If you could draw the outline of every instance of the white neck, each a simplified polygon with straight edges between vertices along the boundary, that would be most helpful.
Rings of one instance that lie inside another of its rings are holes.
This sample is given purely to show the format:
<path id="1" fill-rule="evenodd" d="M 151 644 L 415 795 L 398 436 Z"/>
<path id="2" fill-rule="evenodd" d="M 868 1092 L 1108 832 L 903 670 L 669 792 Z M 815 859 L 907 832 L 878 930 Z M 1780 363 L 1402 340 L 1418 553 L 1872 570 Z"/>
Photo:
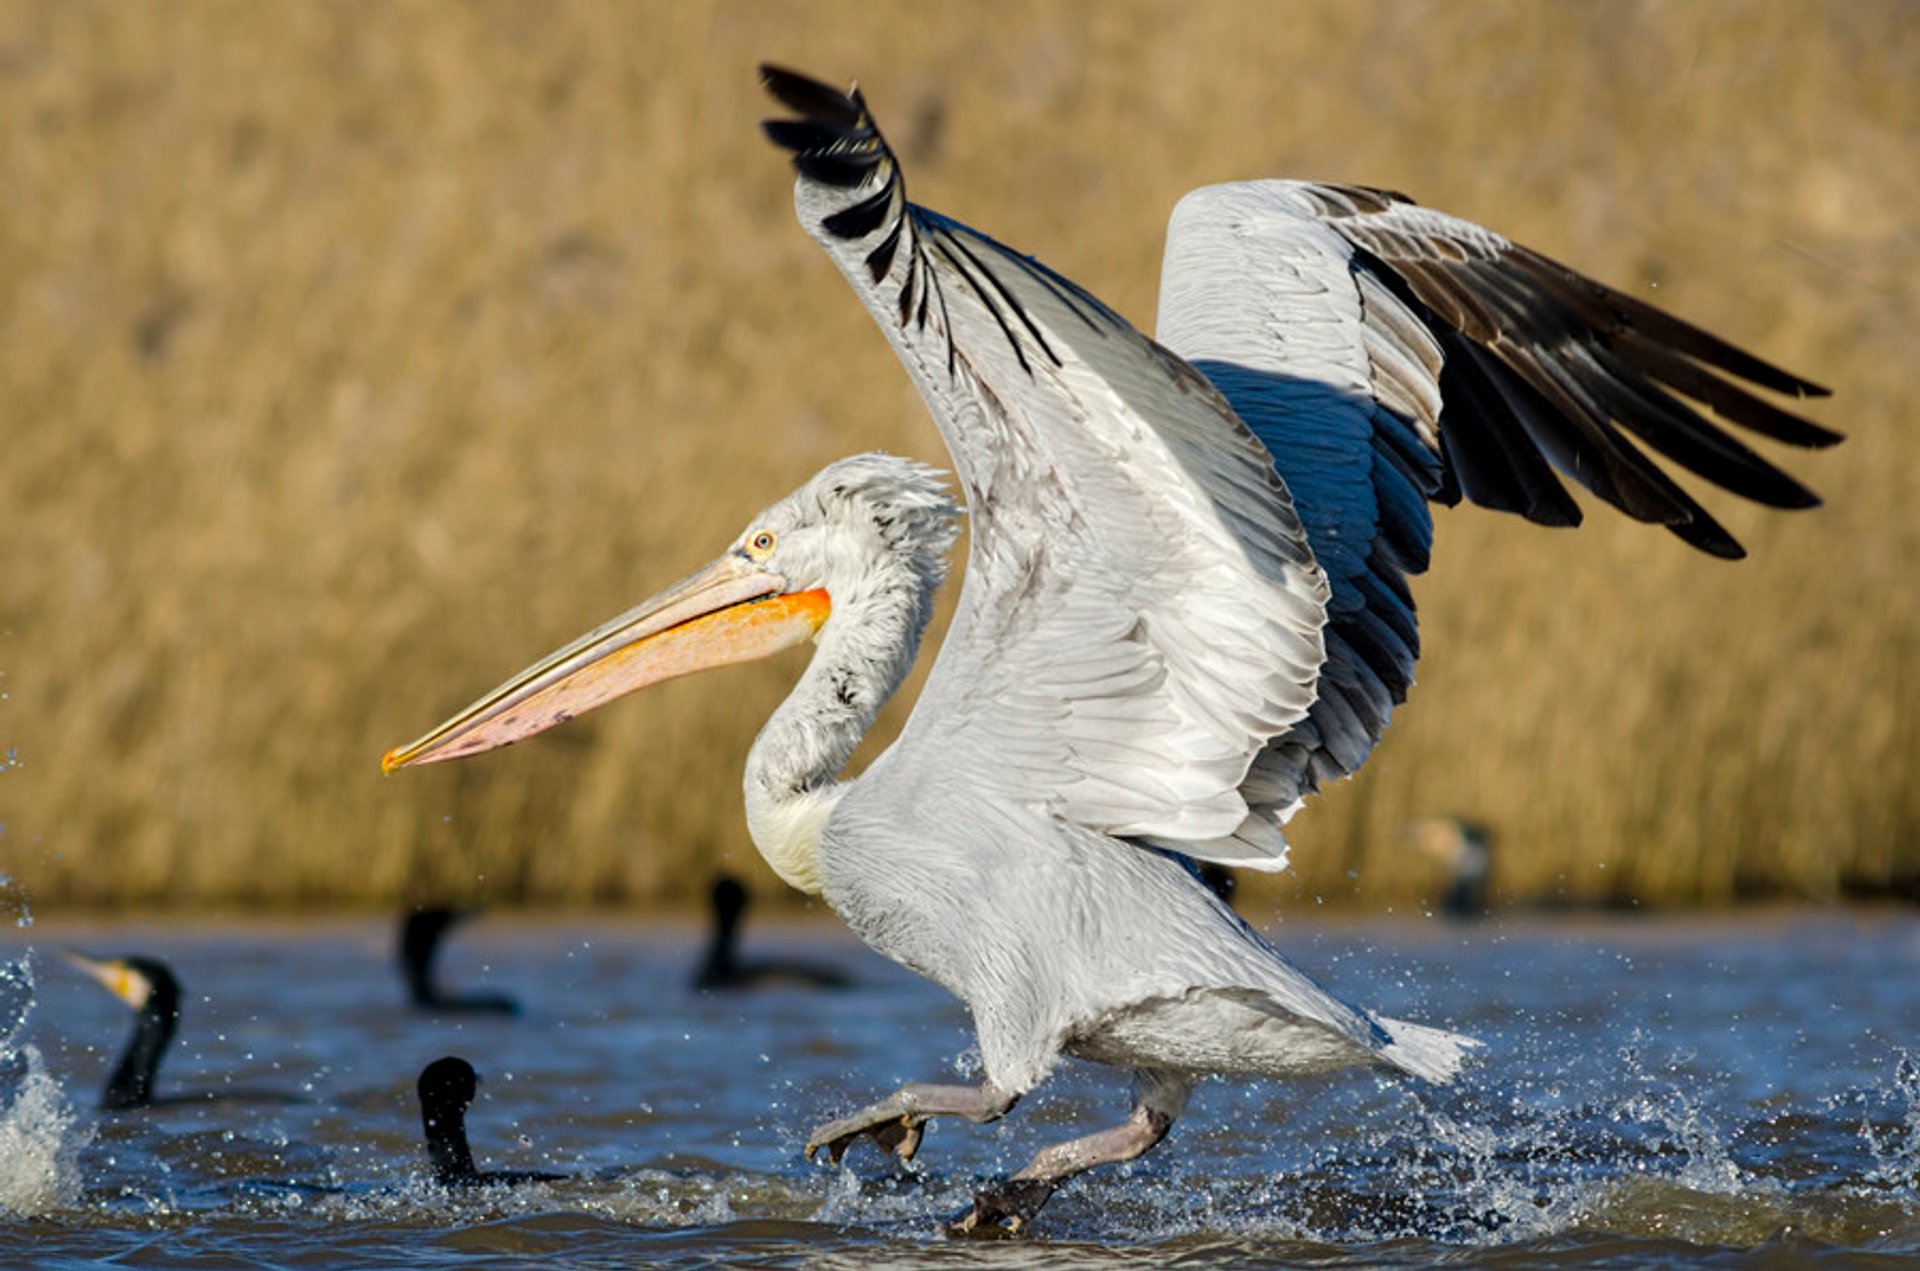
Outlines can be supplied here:
<path id="1" fill-rule="evenodd" d="M 837 779 L 878 712 L 912 667 L 939 578 L 918 576 L 898 558 L 844 601 L 836 594 L 831 615 L 816 639 L 817 650 L 805 673 L 759 734 L 746 761 L 745 798 L 749 832 L 762 855 L 785 882 L 808 894 L 821 893 L 820 846 L 824 826 L 846 788 Z"/>

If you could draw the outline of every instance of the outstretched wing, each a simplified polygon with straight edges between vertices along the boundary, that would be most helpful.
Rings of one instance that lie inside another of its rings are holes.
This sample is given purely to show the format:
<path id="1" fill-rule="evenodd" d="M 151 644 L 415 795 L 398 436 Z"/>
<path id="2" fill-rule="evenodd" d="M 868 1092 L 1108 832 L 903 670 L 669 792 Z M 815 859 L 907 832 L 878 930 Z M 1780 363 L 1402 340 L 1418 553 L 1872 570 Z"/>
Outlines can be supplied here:
<path id="1" fill-rule="evenodd" d="M 1818 499 L 1674 394 L 1690 397 L 1733 423 L 1792 445 L 1827 446 L 1840 438 L 1757 396 L 1739 381 L 1790 395 L 1824 395 L 1825 390 L 1482 228 L 1375 189 L 1288 181 L 1262 181 L 1202 188 L 1183 198 L 1170 223 L 1157 336 L 1210 379 L 1273 454 L 1331 586 L 1326 664 L 1310 716 L 1277 738 L 1254 764 L 1245 792 L 1253 807 L 1286 807 L 1321 783 L 1359 767 L 1410 685 L 1419 640 L 1406 576 L 1425 570 L 1432 532 L 1428 503 L 1468 499 L 1549 525 L 1576 525 L 1582 515 L 1560 477 L 1564 475 L 1638 519 L 1663 524 L 1688 543 L 1717 556 L 1743 555 L 1737 542 L 1630 437 L 1717 485 L 1773 507 L 1811 507 Z"/>
<path id="2" fill-rule="evenodd" d="M 1308 717 L 1322 660 L 1327 586 L 1269 455 L 1211 383 L 1069 281 L 977 232 L 907 201 L 898 166 L 860 97 L 769 67 L 767 88 L 800 118 L 767 123 L 768 136 L 794 153 L 799 219 L 840 266 L 899 354 L 942 431 L 970 510 L 971 553 L 956 618 L 896 753 L 938 758 L 943 778 L 1038 807 L 1090 828 L 1236 863 L 1278 868 L 1286 850 L 1272 817 L 1253 814 L 1240 790 L 1250 765 L 1271 738 Z"/>

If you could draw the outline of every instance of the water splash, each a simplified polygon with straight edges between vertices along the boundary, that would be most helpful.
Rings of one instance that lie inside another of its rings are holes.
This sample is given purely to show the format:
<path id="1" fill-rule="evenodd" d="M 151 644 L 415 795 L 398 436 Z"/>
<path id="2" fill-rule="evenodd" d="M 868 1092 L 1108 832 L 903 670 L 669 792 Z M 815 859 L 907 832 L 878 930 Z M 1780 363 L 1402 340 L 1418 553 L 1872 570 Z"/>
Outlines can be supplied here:
<path id="1" fill-rule="evenodd" d="M 1900 1105 L 1898 1119 L 1878 1122 L 1868 1118 L 1860 1124 L 1860 1134 L 1875 1164 L 1864 1176 L 1867 1183 L 1910 1195 L 1920 1194 L 1920 1063 L 1912 1054 L 1902 1054 L 1897 1064 L 1891 1089 L 1883 1092 L 1886 1100 Z"/>
<path id="2" fill-rule="evenodd" d="M 952 1068 L 962 1027 L 933 989 L 902 980 L 826 1001 L 771 995 L 747 1005 L 634 989 L 678 974 L 691 955 L 652 934 L 595 936 L 593 966 L 582 969 L 572 929 L 516 946 L 534 980 L 541 966 L 573 995 L 550 1006 L 552 1029 L 467 1021 L 462 1040 L 504 1077 L 472 1114 L 486 1165 L 569 1169 L 572 1179 L 520 1188 L 441 1189 L 427 1181 L 410 1081 L 416 1055 L 445 1053 L 444 1027 L 360 998 L 356 980 L 306 974 L 317 964 L 382 966 L 355 929 L 281 932 L 233 931 L 162 933 L 210 986 L 181 1078 L 260 1073 L 259 1053 L 321 1073 L 312 1105 L 175 1107 L 102 1122 L 80 1161 L 87 1189 L 47 1223 L 0 1222 L 0 1264 L 50 1258 L 48 1240 L 74 1261 L 112 1257 L 172 1230 L 233 1261 L 393 1262 L 506 1255 L 615 1263 L 875 1265 L 977 1257 L 938 1234 L 982 1184 L 1020 1166 L 1037 1146 L 1110 1123 L 1126 1105 L 1123 1079 L 1070 1064 L 1002 1124 L 937 1126 L 911 1172 L 864 1144 L 838 1170 L 804 1164 L 797 1149 L 813 1122 L 897 1083 Z M 1098 1170 L 1064 1187 L 1014 1254 L 1031 1265 L 1100 1266 L 1151 1259 L 1199 1265 L 1679 1265 L 1751 1250 L 1785 1263 L 1838 1250 L 1894 1258 L 1920 1256 L 1920 1052 L 1905 1051 L 1920 1024 L 1920 987 L 1883 969 L 1920 948 L 1920 920 L 1822 938 L 1819 925 L 1702 934 L 1646 922 L 1607 930 L 1637 953 L 1633 983 L 1613 984 L 1571 940 L 1491 938 L 1458 951 L 1460 993 L 1488 1050 L 1457 1086 L 1440 1089 L 1360 1073 L 1298 1083 L 1206 1083 L 1169 1143 L 1130 1166 Z M 62 1076 L 102 1061 L 73 1038 L 100 1036 L 108 1014 L 86 993 L 35 995 L 23 979 L 0 981 L 0 1050 L 32 1036 Z M 73 1129 L 41 1122 L 25 1138 L 38 1149 L 74 1143 Z M 21 1054 L 11 1081 L 26 1086 L 35 1060 Z M 0 1169 L 22 1153 L 7 1139 Z"/>
<path id="3" fill-rule="evenodd" d="M 76 1127 L 74 1114 L 60 1086 L 46 1072 L 38 1049 L 19 1040 L 35 997 L 30 954 L 0 965 L 0 1214 L 25 1218 L 76 1205 L 81 1195 L 80 1153 L 90 1140 L 90 1133 Z"/>

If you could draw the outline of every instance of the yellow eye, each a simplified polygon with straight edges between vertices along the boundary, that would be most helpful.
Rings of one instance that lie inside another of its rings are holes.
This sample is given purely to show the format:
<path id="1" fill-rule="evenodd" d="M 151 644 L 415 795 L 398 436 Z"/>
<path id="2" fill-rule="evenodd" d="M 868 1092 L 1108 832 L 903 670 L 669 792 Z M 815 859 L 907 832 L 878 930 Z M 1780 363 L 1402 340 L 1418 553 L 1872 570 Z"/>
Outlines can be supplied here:
<path id="1" fill-rule="evenodd" d="M 763 559 L 770 554 L 776 543 L 776 535 L 771 531 L 763 530 L 752 535 L 747 544 L 749 554 L 758 559 Z"/>

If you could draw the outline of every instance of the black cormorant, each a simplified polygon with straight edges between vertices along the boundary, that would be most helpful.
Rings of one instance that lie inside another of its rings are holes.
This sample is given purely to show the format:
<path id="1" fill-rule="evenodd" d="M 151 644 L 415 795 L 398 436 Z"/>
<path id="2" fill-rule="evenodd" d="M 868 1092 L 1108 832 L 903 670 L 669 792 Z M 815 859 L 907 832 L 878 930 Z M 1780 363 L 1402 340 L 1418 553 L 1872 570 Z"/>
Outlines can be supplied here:
<path id="1" fill-rule="evenodd" d="M 714 924 L 709 944 L 692 982 L 696 990 L 712 990 L 783 986 L 827 988 L 849 988 L 851 979 L 836 968 L 799 960 L 766 958 L 742 960 L 737 949 L 739 928 L 748 898 L 744 885 L 729 875 L 720 875 L 713 884 L 711 895 Z"/>
<path id="2" fill-rule="evenodd" d="M 420 1074 L 417 1085 L 427 1150 L 434 1169 L 435 1180 L 442 1186 L 455 1187 L 514 1184 L 565 1179 L 569 1175 L 553 1172 L 508 1170 L 486 1171 L 476 1170 L 465 1128 L 465 1114 L 477 1091 L 479 1079 L 471 1064 L 463 1058 L 448 1056 L 429 1063 Z"/>
<path id="3" fill-rule="evenodd" d="M 64 950 L 66 959 L 112 992 L 136 1012 L 135 1028 L 103 1091 L 100 1107 L 105 1110 L 125 1110 L 155 1105 L 219 1101 L 303 1103 L 306 1097 L 288 1092 L 224 1088 L 155 1097 L 154 1089 L 157 1071 L 178 1026 L 182 994 L 178 980 L 166 964 L 150 957 L 130 956 L 114 959 L 98 959 Z"/>
<path id="4" fill-rule="evenodd" d="M 434 981 L 434 964 L 438 948 L 446 931 L 472 913 L 441 906 L 412 909 L 404 917 L 399 940 L 399 962 L 412 1002 L 417 1008 L 447 1012 L 517 1014 L 520 1008 L 514 999 L 500 994 L 451 994 L 443 992 Z"/>

